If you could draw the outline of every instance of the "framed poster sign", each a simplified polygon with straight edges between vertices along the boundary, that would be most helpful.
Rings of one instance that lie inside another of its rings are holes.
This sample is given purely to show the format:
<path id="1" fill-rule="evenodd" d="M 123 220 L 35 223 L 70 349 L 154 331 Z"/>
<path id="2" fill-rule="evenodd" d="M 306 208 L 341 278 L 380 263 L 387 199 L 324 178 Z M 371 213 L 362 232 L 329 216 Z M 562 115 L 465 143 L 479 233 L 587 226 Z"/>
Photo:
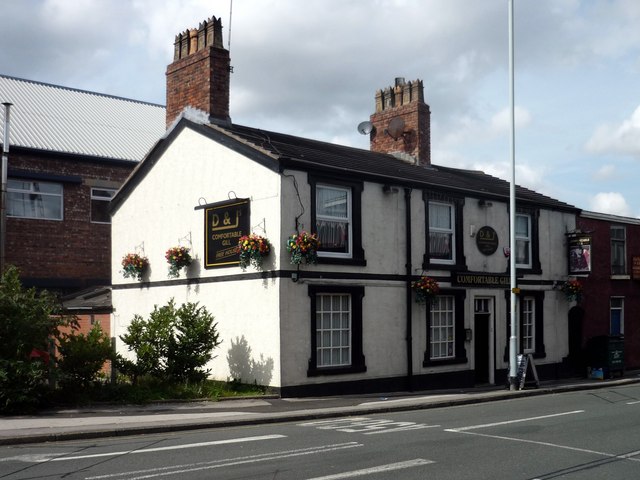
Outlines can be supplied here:
<path id="1" fill-rule="evenodd" d="M 250 199 L 233 199 L 227 201 L 215 203 L 204 207 L 205 235 L 205 268 L 211 268 L 239 265 L 239 254 L 236 250 L 239 238 L 249 234 L 250 224 Z"/>
<path id="2" fill-rule="evenodd" d="M 576 235 L 568 237 L 569 259 L 569 275 L 583 275 L 591 273 L 591 236 L 587 235 Z"/>

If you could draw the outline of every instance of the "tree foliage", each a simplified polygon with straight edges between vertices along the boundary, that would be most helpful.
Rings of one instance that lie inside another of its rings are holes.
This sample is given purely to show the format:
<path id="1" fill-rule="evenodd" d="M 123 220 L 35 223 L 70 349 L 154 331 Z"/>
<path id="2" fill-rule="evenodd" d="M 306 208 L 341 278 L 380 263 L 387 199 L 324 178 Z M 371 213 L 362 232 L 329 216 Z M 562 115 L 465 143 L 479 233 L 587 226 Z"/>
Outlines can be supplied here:
<path id="1" fill-rule="evenodd" d="M 72 318 L 61 316 L 59 303 L 54 296 L 46 292 L 38 292 L 34 289 L 24 289 L 20 281 L 18 269 L 9 265 L 0 278 L 0 411 L 10 412 L 22 410 L 31 406 L 36 406 L 40 401 L 44 392 L 43 385 L 45 381 L 49 365 L 41 360 L 31 360 L 32 353 L 39 352 L 45 359 L 50 349 L 50 344 L 59 337 L 59 327 L 64 326 L 71 326 L 76 323 Z"/>
<path id="2" fill-rule="evenodd" d="M 119 337 L 135 355 L 135 361 L 118 357 L 118 368 L 131 376 L 134 381 L 139 377 L 145 375 L 185 382 L 197 382 L 205 379 L 208 371 L 203 368 L 213 357 L 213 350 L 221 343 L 214 318 L 204 306 L 200 306 L 196 303 L 186 303 L 177 308 L 172 298 L 165 306 L 155 306 L 148 319 L 135 315 L 126 333 Z"/>

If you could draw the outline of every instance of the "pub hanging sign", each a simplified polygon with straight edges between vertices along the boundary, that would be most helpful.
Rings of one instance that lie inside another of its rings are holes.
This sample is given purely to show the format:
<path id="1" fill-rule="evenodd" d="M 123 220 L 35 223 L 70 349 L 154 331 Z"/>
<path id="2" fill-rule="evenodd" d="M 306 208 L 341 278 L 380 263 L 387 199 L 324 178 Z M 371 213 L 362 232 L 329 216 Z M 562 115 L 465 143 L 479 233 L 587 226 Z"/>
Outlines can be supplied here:
<path id="1" fill-rule="evenodd" d="M 205 212 L 205 268 L 211 268 L 239 265 L 239 254 L 236 248 L 240 237 L 249 234 L 250 224 L 250 199 L 234 199 L 209 205 L 204 208 Z"/>
<path id="2" fill-rule="evenodd" d="M 591 236 L 582 234 L 569 235 L 568 239 L 569 275 L 588 275 L 591 271 Z"/>

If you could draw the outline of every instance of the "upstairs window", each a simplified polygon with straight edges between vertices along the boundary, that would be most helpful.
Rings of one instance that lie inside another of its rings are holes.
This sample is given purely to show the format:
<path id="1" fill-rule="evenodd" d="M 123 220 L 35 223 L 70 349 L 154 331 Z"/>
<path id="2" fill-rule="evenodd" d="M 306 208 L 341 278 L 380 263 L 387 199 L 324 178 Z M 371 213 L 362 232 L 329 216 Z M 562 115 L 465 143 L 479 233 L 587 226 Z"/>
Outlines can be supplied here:
<path id="1" fill-rule="evenodd" d="M 453 205 L 449 204 L 429 201 L 429 247 L 430 261 L 434 263 L 455 264 L 455 221 L 454 214 L 455 210 Z"/>
<path id="2" fill-rule="evenodd" d="M 361 200 L 363 189 L 363 182 L 309 174 L 308 178 L 311 188 L 311 219 L 312 231 L 317 234 L 320 242 L 318 255 L 320 263 L 333 264 L 346 264 L 360 266 L 366 266 L 365 254 L 362 244 L 362 230 L 361 221 L 362 217 Z"/>
<path id="3" fill-rule="evenodd" d="M 612 226 L 610 230 L 611 244 L 611 274 L 616 275 L 623 275 L 627 273 L 626 266 L 626 236 L 625 227 L 619 226 Z"/>
<path id="4" fill-rule="evenodd" d="M 516 259 L 516 266 L 520 268 L 532 268 L 532 247 L 531 224 L 531 218 L 529 215 L 521 214 L 517 214 L 515 220 Z"/>
<path id="5" fill-rule="evenodd" d="M 316 188 L 316 230 L 320 243 L 320 255 L 351 258 L 352 254 L 352 219 L 351 192 L 349 188 L 318 184 Z"/>
<path id="6" fill-rule="evenodd" d="M 8 179 L 7 188 L 7 216 L 22 218 L 57 220 L 63 220 L 63 188 L 62 184 L 18 179 Z"/>
<path id="7" fill-rule="evenodd" d="M 117 190 L 105 188 L 91 188 L 91 223 L 104 223 L 106 224 L 111 223 L 111 219 L 109 211 L 109 203 L 115 194 Z"/>

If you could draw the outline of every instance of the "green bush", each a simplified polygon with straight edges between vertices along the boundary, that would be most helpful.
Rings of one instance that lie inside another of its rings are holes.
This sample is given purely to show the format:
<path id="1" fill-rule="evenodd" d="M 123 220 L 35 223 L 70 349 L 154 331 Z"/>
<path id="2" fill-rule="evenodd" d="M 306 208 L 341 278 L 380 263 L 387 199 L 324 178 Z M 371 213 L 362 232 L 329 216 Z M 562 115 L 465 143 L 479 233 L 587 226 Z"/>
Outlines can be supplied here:
<path id="1" fill-rule="evenodd" d="M 136 314 L 125 334 L 120 337 L 130 351 L 135 354 L 135 360 L 127 359 L 119 355 L 117 359 L 117 367 L 123 373 L 130 376 L 134 384 L 142 376 L 148 375 L 161 379 L 169 379 L 181 382 L 198 382 L 204 380 L 208 372 L 204 367 L 213 357 L 213 350 L 221 343 L 214 319 L 205 307 L 201 307 L 196 303 L 186 303 L 177 308 L 172 298 L 167 304 L 161 307 L 155 306 L 148 320 Z"/>
<path id="2" fill-rule="evenodd" d="M 58 350 L 61 356 L 58 365 L 60 380 L 63 387 L 87 387 L 96 380 L 104 362 L 112 358 L 112 349 L 110 339 L 103 331 L 99 324 L 95 324 L 87 335 L 73 331 L 69 334 L 64 334 L 60 340 Z"/>
<path id="3" fill-rule="evenodd" d="M 38 405 L 46 391 L 44 384 L 47 378 L 48 366 L 39 360 L 30 360 L 32 351 L 48 352 L 50 343 L 59 337 L 59 327 L 75 325 L 74 319 L 60 315 L 60 306 L 55 297 L 46 292 L 37 293 L 35 289 L 24 289 L 20 282 L 18 270 L 13 266 L 9 266 L 0 278 L 0 412 L 18 412 Z"/>

